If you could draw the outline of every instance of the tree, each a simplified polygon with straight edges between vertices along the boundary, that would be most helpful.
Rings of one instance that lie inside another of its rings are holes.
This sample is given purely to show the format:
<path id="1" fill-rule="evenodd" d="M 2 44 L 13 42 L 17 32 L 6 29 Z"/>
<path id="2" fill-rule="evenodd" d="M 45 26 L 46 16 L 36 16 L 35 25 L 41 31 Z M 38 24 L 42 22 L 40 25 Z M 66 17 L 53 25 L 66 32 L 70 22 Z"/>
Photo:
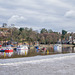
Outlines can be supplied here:
<path id="1" fill-rule="evenodd" d="M 67 33 L 67 31 L 66 30 L 62 30 L 62 34 L 61 39 L 65 38 L 64 37 Z"/>
<path id="2" fill-rule="evenodd" d="M 47 29 L 43 28 L 40 32 L 41 33 L 48 33 Z"/>
<path id="3" fill-rule="evenodd" d="M 25 29 L 23 28 L 18 29 L 21 31 L 22 31 Z"/>
<path id="4" fill-rule="evenodd" d="M 13 28 L 11 29 L 12 31 L 11 38 L 15 41 L 19 41 L 18 36 L 19 38 L 19 32 L 18 28 Z"/>
<path id="5" fill-rule="evenodd" d="M 5 23 L 4 22 L 2 27 L 7 27 L 7 24 Z"/>
<path id="6" fill-rule="evenodd" d="M 53 32 L 50 28 L 48 31 L 48 33 L 52 33 Z"/>
<path id="7" fill-rule="evenodd" d="M 66 30 L 62 30 L 62 35 L 64 35 L 68 32 Z"/>

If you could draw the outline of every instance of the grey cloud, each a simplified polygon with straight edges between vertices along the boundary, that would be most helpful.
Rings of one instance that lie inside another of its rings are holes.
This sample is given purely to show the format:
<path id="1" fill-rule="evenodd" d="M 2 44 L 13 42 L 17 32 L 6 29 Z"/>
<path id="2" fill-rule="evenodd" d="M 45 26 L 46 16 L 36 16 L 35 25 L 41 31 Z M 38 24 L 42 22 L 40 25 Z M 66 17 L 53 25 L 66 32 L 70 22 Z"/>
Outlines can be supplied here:
<path id="1" fill-rule="evenodd" d="M 25 20 L 27 19 L 22 16 L 17 15 L 13 15 L 9 20 L 8 18 L 8 25 L 19 23 L 25 21 L 27 21 Z"/>
<path id="2" fill-rule="evenodd" d="M 74 27 L 75 27 L 74 25 L 75 21 L 74 23 L 74 18 L 71 17 L 75 17 L 74 12 L 75 14 L 75 9 L 74 5 L 75 6 L 73 2 L 73 0 L 72 1 L 68 0 L 19 0 L 21 1 L 17 0 L 11 0 L 13 1 L 9 0 L 5 1 L 6 0 L 0 0 L 0 24 L 3 22 L 7 22 L 10 26 L 11 23 L 13 23 L 17 26 L 24 26 L 31 27 L 35 29 L 40 29 L 44 27 L 45 28 L 51 28 L 57 31 L 59 30 L 59 31 L 64 28 L 66 27 L 66 29 L 70 29 L 68 28 L 71 27 L 70 31 L 74 31 Z"/>
<path id="3" fill-rule="evenodd" d="M 69 10 L 71 11 L 67 11 L 65 14 L 65 17 L 71 18 L 75 18 L 75 10 Z"/>

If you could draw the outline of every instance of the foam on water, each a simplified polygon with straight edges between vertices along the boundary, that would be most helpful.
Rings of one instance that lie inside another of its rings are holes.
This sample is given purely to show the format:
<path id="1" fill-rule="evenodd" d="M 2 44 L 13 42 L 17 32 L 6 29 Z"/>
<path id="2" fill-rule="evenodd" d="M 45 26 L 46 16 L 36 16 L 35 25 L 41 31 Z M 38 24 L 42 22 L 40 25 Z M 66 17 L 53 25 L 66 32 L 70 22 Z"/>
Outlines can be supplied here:
<path id="1" fill-rule="evenodd" d="M 22 59 L 22 61 L 20 60 L 21 58 L 17 58 L 13 60 L 13 59 L 9 59 L 9 60 L 12 60 L 12 61 L 9 62 L 8 59 L 6 60 L 6 59 L 3 60 L 7 61 L 7 63 L 0 63 L 0 65 L 6 65 L 6 66 L 18 66 L 18 65 L 22 65 L 22 64 L 38 64 L 44 62 L 45 63 L 45 62 L 54 62 L 58 60 L 69 59 L 69 58 L 75 58 L 75 53 L 72 54 L 71 52 L 70 54 L 59 54 L 59 55 L 56 55 L 54 56 L 54 55 L 48 55 L 48 56 L 36 56 L 36 57 L 30 57 L 30 58 L 28 58 L 29 60 L 23 60 L 24 58 Z M 16 61 L 17 59 L 18 61 Z M 1 60 L 0 61 L 1 61 Z M 12 62 L 13 61 L 13 62 Z"/>

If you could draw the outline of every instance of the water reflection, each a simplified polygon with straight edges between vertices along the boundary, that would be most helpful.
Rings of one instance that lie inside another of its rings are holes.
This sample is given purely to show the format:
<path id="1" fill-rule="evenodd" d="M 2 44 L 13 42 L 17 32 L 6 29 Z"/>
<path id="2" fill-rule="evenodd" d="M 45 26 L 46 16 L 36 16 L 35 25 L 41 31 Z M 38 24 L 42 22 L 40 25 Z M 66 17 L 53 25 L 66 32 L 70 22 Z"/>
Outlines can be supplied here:
<path id="1" fill-rule="evenodd" d="M 62 44 L 55 44 L 53 48 L 54 49 L 54 53 L 75 53 L 75 46 L 69 47 L 63 47 Z"/>
<path id="2" fill-rule="evenodd" d="M 62 53 L 75 53 L 75 47 L 63 47 L 62 49 Z"/>
<path id="3" fill-rule="evenodd" d="M 50 50 L 45 51 L 47 52 L 40 52 L 37 54 L 41 55 L 45 55 L 54 54 L 58 54 L 71 53 L 75 53 L 75 46 L 71 47 L 64 47 L 57 45 L 53 47 L 55 48 L 53 50 L 53 48 Z"/>

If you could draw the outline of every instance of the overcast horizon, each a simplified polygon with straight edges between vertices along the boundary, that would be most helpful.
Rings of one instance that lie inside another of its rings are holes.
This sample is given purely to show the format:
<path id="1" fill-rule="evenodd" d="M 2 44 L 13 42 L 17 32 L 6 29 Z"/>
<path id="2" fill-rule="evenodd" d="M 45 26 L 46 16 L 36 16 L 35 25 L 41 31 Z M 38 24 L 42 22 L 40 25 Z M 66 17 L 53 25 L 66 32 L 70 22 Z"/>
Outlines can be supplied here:
<path id="1" fill-rule="evenodd" d="M 66 30 L 70 32 L 75 32 L 74 27 L 75 29 L 75 20 L 74 22 L 75 18 L 75 1 L 73 0 L 20 0 L 22 1 L 16 0 L 6 0 L 8 1 L 4 0 L 0 0 L 0 25 L 4 24 L 2 23 L 7 23 L 8 25 L 15 24 L 16 27 L 24 27 L 33 28 L 35 30 L 39 30 L 43 28 L 50 29 L 55 30 L 53 31 L 58 31 L 58 32 L 62 30 L 62 29 Z"/>

